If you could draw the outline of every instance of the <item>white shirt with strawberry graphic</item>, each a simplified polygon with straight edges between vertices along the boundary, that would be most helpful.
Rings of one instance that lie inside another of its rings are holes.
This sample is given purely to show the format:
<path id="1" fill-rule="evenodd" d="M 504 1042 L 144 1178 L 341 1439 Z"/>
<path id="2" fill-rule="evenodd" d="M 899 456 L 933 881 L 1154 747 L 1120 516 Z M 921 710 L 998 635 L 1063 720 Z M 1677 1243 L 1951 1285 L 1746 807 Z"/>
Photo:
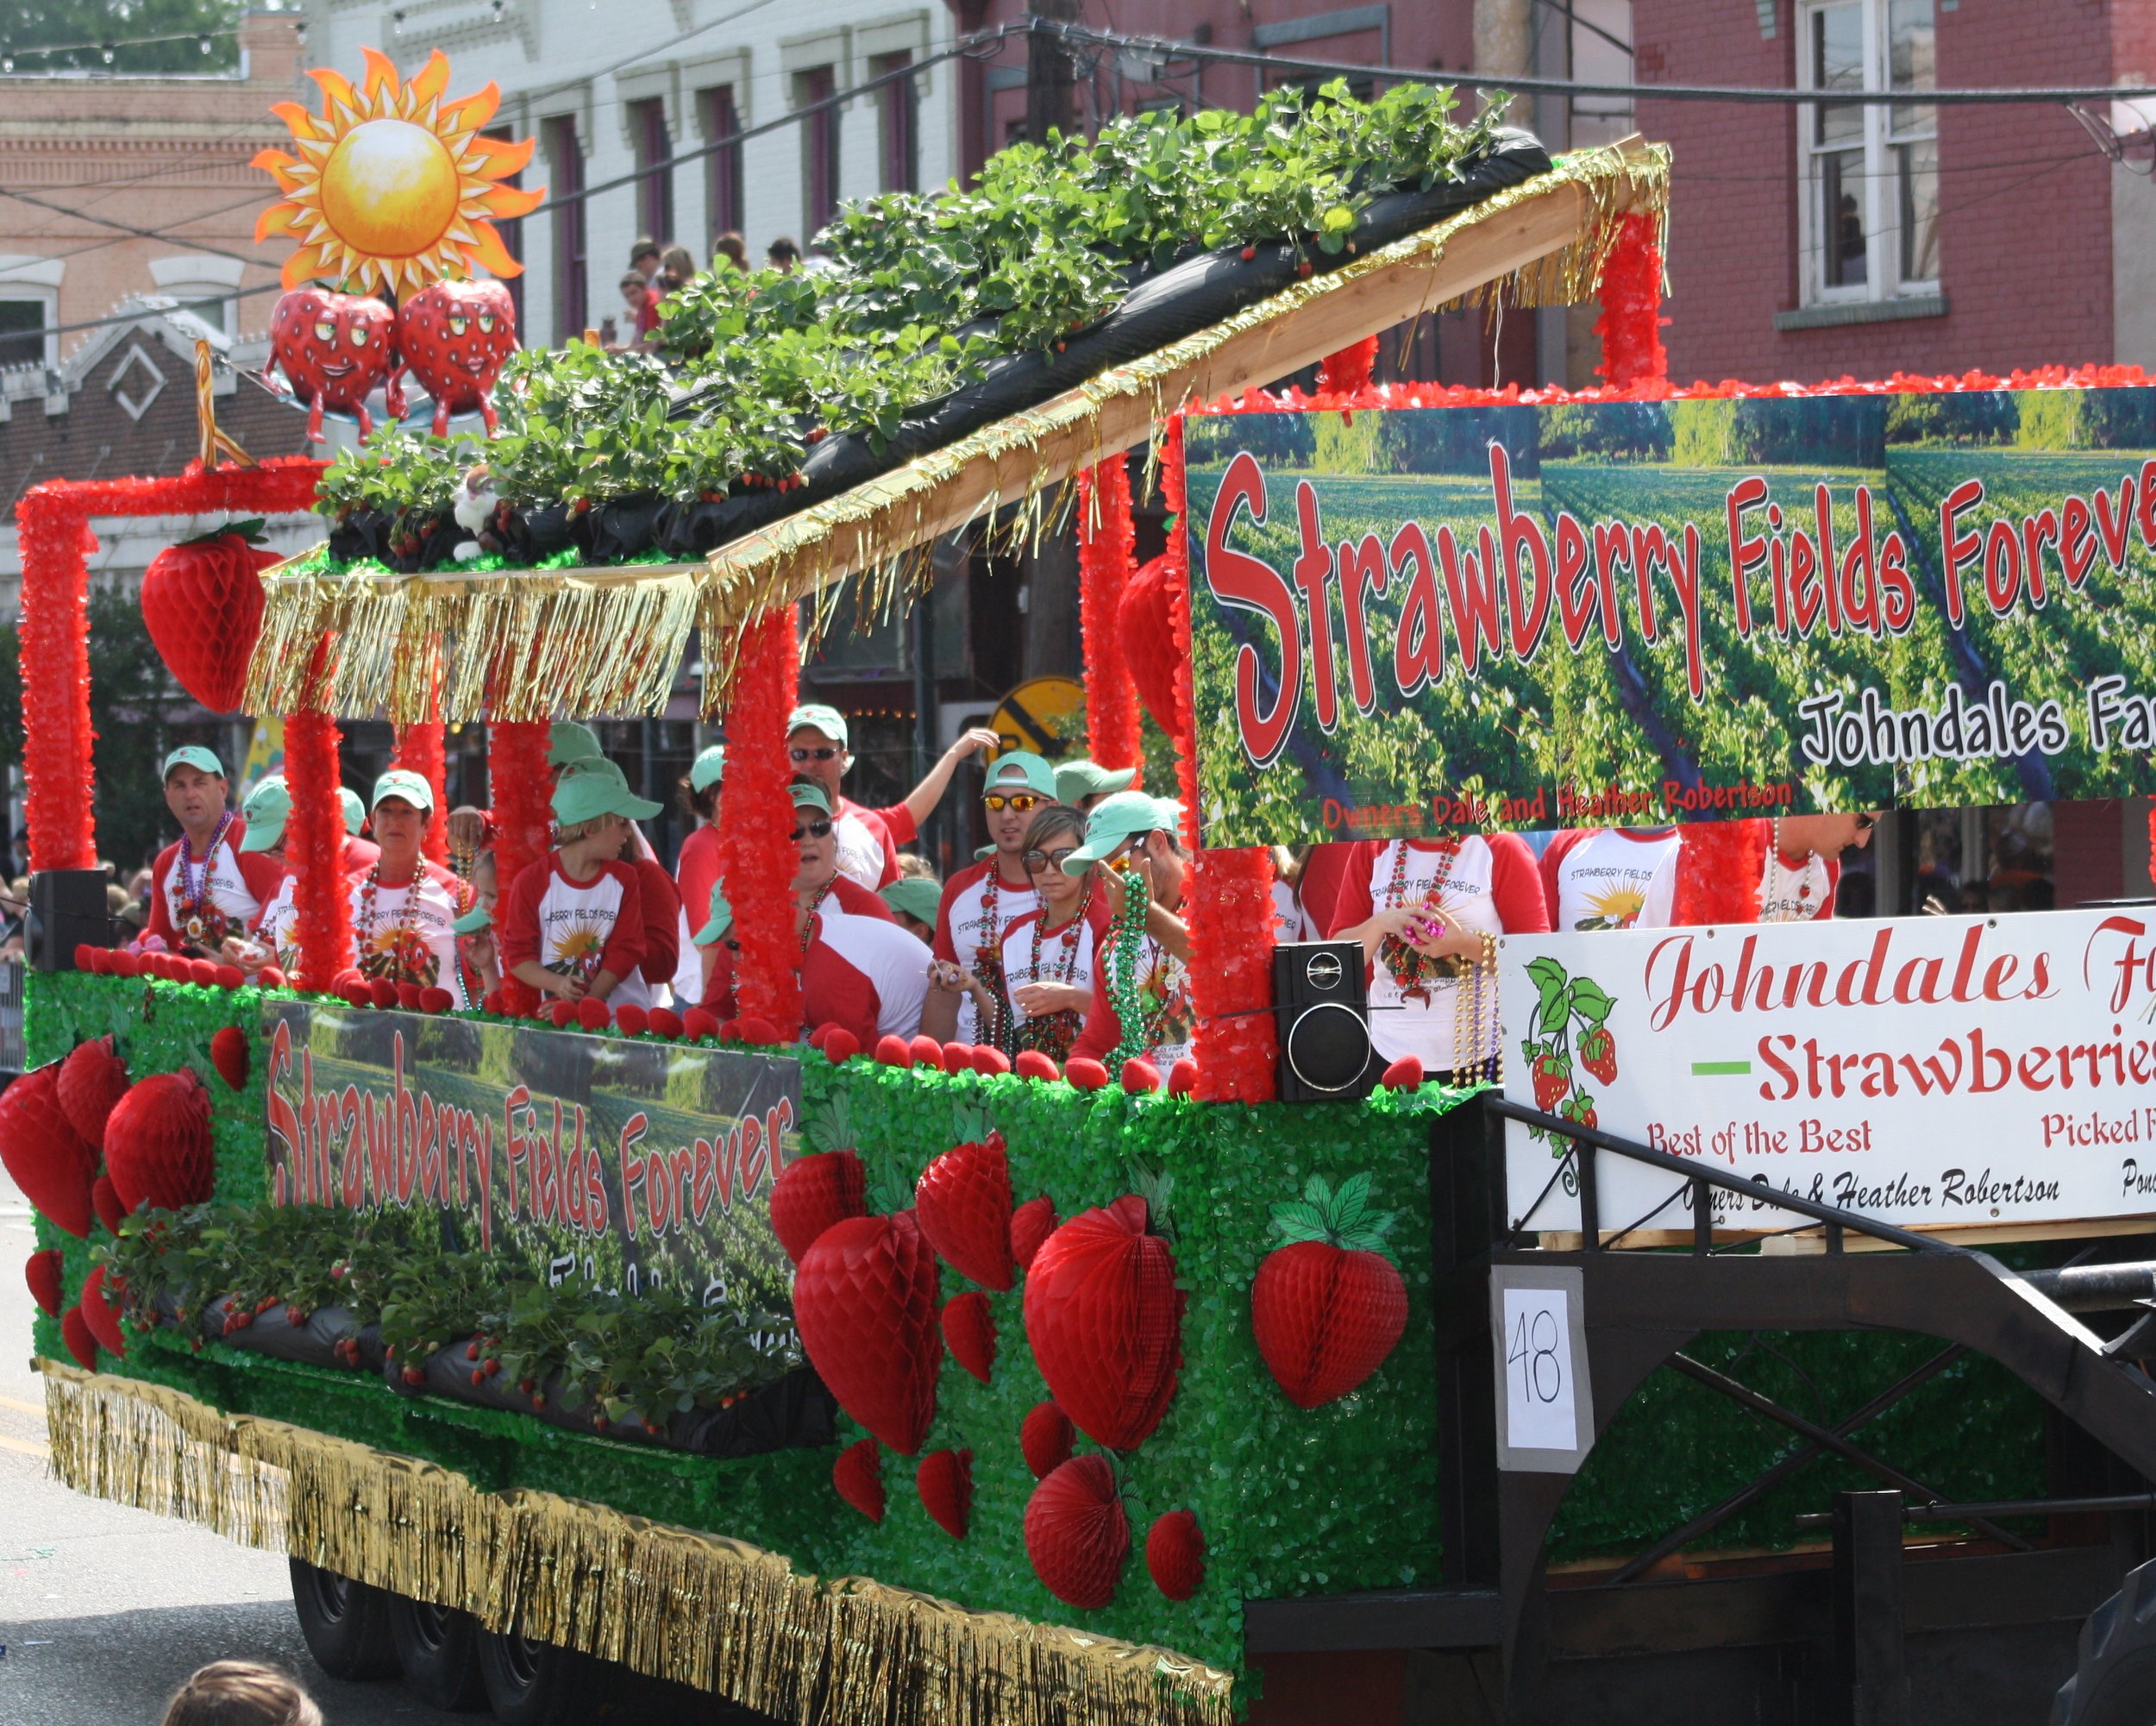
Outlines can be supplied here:
<path id="1" fill-rule="evenodd" d="M 469 888 L 447 868 L 423 859 L 414 880 L 394 887 L 377 882 L 368 892 L 369 870 L 354 873 L 348 883 L 357 967 L 363 977 L 448 989 L 459 995 L 460 1008 L 472 1004 L 462 1001 L 454 923 L 469 905 Z"/>
<path id="2" fill-rule="evenodd" d="M 1551 924 L 1558 932 L 1667 927 L 1672 923 L 1682 843 L 1675 828 L 1642 830 L 1587 829 L 1560 832 L 1542 857 L 1540 871 Z"/>
<path id="3" fill-rule="evenodd" d="M 1807 852 L 1802 859 L 1787 857 L 1771 842 L 1762 882 L 1759 922 L 1777 923 L 1832 919 L 1840 870 L 1839 860 Z"/>

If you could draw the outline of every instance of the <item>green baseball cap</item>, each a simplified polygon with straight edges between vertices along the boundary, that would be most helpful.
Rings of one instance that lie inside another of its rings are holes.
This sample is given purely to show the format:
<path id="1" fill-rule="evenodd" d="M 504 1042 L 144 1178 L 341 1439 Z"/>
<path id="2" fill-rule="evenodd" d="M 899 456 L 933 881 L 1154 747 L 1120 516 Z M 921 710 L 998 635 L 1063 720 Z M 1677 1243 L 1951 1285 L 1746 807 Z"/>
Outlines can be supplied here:
<path id="1" fill-rule="evenodd" d="M 432 788 L 423 775 L 408 769 L 392 769 L 379 775 L 373 788 L 371 805 L 377 807 L 388 797 L 399 797 L 417 810 L 430 813 L 435 806 Z"/>
<path id="2" fill-rule="evenodd" d="M 267 777 L 247 794 L 239 811 L 248 830 L 239 849 L 244 853 L 259 853 L 275 848 L 282 839 L 291 809 L 290 788 L 281 775 Z"/>
<path id="3" fill-rule="evenodd" d="M 475 902 L 472 908 L 454 920 L 451 926 L 454 932 L 459 934 L 473 934 L 486 930 L 492 923 L 492 913 L 483 903 Z"/>
<path id="4" fill-rule="evenodd" d="M 906 876 L 879 889 L 879 894 L 891 909 L 931 926 L 937 922 L 942 896 L 942 888 L 937 882 L 924 877 Z"/>
<path id="5" fill-rule="evenodd" d="M 699 793 L 721 781 L 724 769 L 724 750 L 723 745 L 712 745 L 701 751 L 695 759 L 690 770 L 689 780 L 692 790 Z"/>
<path id="6" fill-rule="evenodd" d="M 661 813 L 661 805 L 634 796 L 619 766 L 604 759 L 576 762 L 576 771 L 561 777 L 553 793 L 552 809 L 557 822 L 566 826 L 592 820 L 608 813 L 634 820 L 650 819 Z"/>
<path id="7" fill-rule="evenodd" d="M 359 834 L 365 822 L 367 811 L 358 794 L 348 788 L 340 788 L 340 794 L 345 825 L 348 835 L 355 836 Z"/>
<path id="8" fill-rule="evenodd" d="M 218 757 L 212 750 L 200 745 L 184 745 L 174 749 L 166 756 L 160 772 L 161 778 L 168 779 L 176 768 L 185 765 L 213 776 L 226 777 L 225 770 Z"/>
<path id="9" fill-rule="evenodd" d="M 1014 784 L 1022 784 L 1025 788 L 1053 800 L 1059 797 L 1056 770 L 1039 755 L 1026 751 L 1006 751 L 987 768 L 987 790 L 993 791 Z"/>
<path id="10" fill-rule="evenodd" d="M 1182 813 L 1181 804 L 1172 800 L 1156 799 L 1142 792 L 1125 791 L 1110 795 L 1089 812 L 1083 844 L 1064 861 L 1063 869 L 1068 875 L 1082 875 L 1092 863 L 1106 859 L 1132 837 L 1156 831 L 1175 834 L 1179 829 Z"/>
<path id="11" fill-rule="evenodd" d="M 724 894 L 722 885 L 715 884 L 711 895 L 708 920 L 692 937 L 693 944 L 702 946 L 710 946 L 723 939 L 732 926 L 733 913 Z"/>
<path id="12" fill-rule="evenodd" d="M 834 814 L 827 793 L 820 784 L 805 781 L 795 781 L 788 787 L 794 807 L 812 808 L 828 817 Z"/>
<path id="13" fill-rule="evenodd" d="M 1075 806 L 1082 798 L 1120 792 L 1129 788 L 1136 776 L 1136 769 L 1110 769 L 1084 757 L 1056 764 L 1054 770 L 1057 798 L 1063 803 Z"/>
<path id="14" fill-rule="evenodd" d="M 548 765 L 555 768 L 585 757 L 600 756 L 603 752 L 599 738 L 589 726 L 575 722 L 555 722 L 550 726 Z"/>
<path id="15" fill-rule="evenodd" d="M 794 731 L 805 728 L 812 728 L 821 732 L 843 748 L 849 746 L 849 733 L 846 718 L 837 709 L 830 705 L 812 703 L 797 706 L 789 718 L 787 730 L 789 736 Z"/>

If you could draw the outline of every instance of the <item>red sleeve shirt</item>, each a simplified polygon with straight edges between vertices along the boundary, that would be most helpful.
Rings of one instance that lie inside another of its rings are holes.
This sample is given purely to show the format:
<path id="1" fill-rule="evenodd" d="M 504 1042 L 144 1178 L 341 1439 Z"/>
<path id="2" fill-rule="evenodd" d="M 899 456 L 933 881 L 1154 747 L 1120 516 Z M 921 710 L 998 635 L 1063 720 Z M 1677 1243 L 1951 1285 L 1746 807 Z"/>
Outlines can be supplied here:
<path id="1" fill-rule="evenodd" d="M 918 825 L 906 805 L 902 802 L 898 805 L 870 812 L 881 821 L 891 840 L 896 845 L 910 844 L 918 838 Z"/>
<path id="2" fill-rule="evenodd" d="M 708 919 L 711 892 L 720 877 L 720 842 L 718 829 L 706 822 L 686 838 L 680 850 L 675 877 L 681 905 L 689 919 L 692 933 L 701 929 Z"/>
<path id="3" fill-rule="evenodd" d="M 662 296 L 655 290 L 647 289 L 643 304 L 637 312 L 636 322 L 637 336 L 641 337 L 655 330 L 661 323 L 661 302 Z"/>
<path id="4" fill-rule="evenodd" d="M 831 896 L 841 910 L 850 915 L 864 917 L 875 920 L 895 923 L 895 919 L 881 895 L 862 886 L 842 875 L 835 877 Z"/>
<path id="5" fill-rule="evenodd" d="M 639 857 L 632 865 L 638 880 L 643 924 L 644 953 L 639 968 L 647 982 L 670 983 L 678 965 L 680 945 L 680 921 L 683 907 L 674 879 L 656 860 Z"/>
<path id="6" fill-rule="evenodd" d="M 617 859 L 603 862 L 591 879 L 577 882 L 563 872 L 558 850 L 527 867 L 511 885 L 499 927 L 505 970 L 532 960 L 556 974 L 591 979 L 604 970 L 621 980 L 638 972 L 644 953 L 643 908 L 636 871 Z"/>
<path id="7" fill-rule="evenodd" d="M 1334 926 L 1336 901 L 1350 866 L 1350 854 L 1356 849 L 1353 843 L 1333 843 L 1313 845 L 1307 857 L 1296 889 L 1311 930 L 1328 932 Z"/>

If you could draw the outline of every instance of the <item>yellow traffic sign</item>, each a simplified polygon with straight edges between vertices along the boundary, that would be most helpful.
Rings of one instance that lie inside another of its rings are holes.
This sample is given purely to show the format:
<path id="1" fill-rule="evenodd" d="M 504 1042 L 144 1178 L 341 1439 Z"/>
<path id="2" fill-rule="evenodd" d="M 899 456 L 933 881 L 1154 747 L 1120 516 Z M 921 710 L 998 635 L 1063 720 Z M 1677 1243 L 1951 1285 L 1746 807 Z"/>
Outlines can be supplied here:
<path id="1" fill-rule="evenodd" d="M 1043 676 L 1027 680 L 1007 693 L 988 722 L 1001 741 L 999 752 L 1021 750 L 1038 754 L 1052 763 L 1083 752 L 1086 746 L 1085 690 L 1080 680 L 1061 676 Z"/>

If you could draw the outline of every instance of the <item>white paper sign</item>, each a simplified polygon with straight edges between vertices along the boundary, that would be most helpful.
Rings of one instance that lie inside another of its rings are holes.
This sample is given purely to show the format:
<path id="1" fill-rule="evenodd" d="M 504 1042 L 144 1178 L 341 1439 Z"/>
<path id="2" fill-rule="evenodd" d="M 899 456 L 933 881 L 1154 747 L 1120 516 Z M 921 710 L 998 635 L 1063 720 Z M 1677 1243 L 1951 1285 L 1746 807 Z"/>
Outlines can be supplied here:
<path id="1" fill-rule="evenodd" d="M 1508 1287 L 1502 1290 L 1503 1333 L 1501 1346 L 1506 1408 L 1506 1441 L 1508 1448 L 1573 1451 L 1579 1446 L 1568 1293 L 1564 1289 Z"/>
<path id="2" fill-rule="evenodd" d="M 1775 1231 L 1799 1221 L 1770 1203 L 1771 1190 L 1793 1192 L 1901 1225 L 1993 1226 L 2140 1215 L 2156 1212 L 2156 913 L 2121 909 L 1507 936 L 1501 945 L 1501 989 L 1507 1097 L 1760 1183 L 1758 1198 L 1716 1190 L 1713 1224 L 1725 1232 Z M 1577 1230 L 1577 1186 L 1561 1142 L 1515 1122 L 1507 1127 L 1507 1220 L 1529 1230 Z M 1596 1158 L 1600 1225 L 1604 1229 L 1690 1230 L 1690 1183 L 1607 1152 Z"/>

